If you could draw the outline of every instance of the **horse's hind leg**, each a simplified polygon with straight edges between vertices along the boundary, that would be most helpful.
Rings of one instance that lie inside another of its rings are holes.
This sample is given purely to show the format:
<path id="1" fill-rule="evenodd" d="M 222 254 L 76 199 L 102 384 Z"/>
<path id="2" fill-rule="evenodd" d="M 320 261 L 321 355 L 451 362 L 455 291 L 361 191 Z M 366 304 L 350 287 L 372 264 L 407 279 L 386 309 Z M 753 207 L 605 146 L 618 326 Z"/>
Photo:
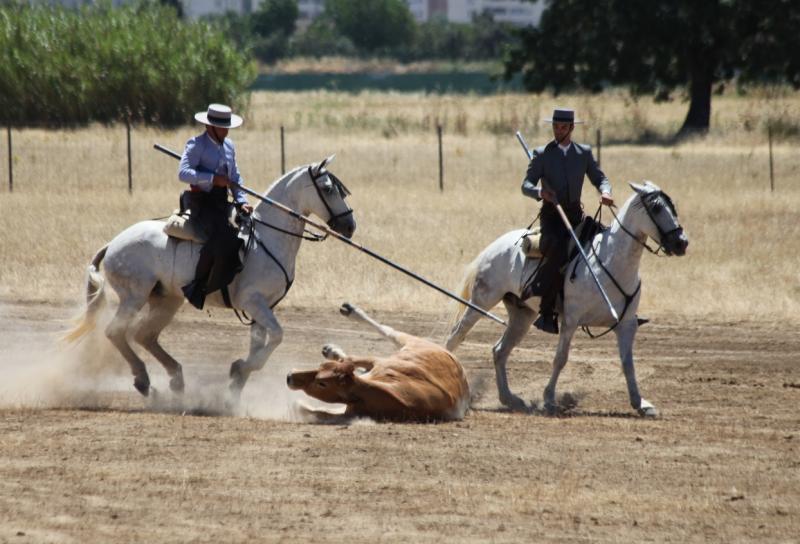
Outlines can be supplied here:
<path id="1" fill-rule="evenodd" d="M 536 315 L 533 310 L 523 305 L 519 305 L 516 301 L 503 299 L 504 304 L 508 312 L 509 318 L 508 325 L 503 335 L 493 348 L 493 357 L 496 374 L 496 380 L 499 398 L 502 404 L 513 410 L 520 411 L 526 411 L 527 407 L 522 399 L 511 392 L 507 379 L 506 365 L 509 355 L 527 333 Z"/>
<path id="2" fill-rule="evenodd" d="M 468 307 L 462 316 L 452 329 L 445 343 L 445 348 L 449 351 L 454 351 L 464 340 L 466 336 L 483 315 L 479 312 L 473 309 Z M 502 293 L 499 293 L 489 287 L 487 283 L 478 278 L 476 282 L 470 297 L 470 302 L 478 307 L 488 311 L 496 305 L 502 298 Z"/>
<path id="3" fill-rule="evenodd" d="M 130 325 L 147 300 L 143 297 L 134 296 L 128 293 L 118 291 L 120 298 L 120 304 L 114 317 L 106 328 L 105 334 L 127 361 L 134 377 L 134 387 L 144 396 L 149 396 L 150 380 L 144 363 L 136 354 L 128 343 L 127 336 Z"/>
<path id="4" fill-rule="evenodd" d="M 164 367 L 170 377 L 170 390 L 177 392 L 184 392 L 184 383 L 181 365 L 168 353 L 163 349 L 158 340 L 161 332 L 171 321 L 176 313 L 183 303 L 183 299 L 178 297 L 161 297 L 151 296 L 149 303 L 150 308 L 147 314 L 140 322 L 135 335 L 136 341 L 155 357 Z"/>

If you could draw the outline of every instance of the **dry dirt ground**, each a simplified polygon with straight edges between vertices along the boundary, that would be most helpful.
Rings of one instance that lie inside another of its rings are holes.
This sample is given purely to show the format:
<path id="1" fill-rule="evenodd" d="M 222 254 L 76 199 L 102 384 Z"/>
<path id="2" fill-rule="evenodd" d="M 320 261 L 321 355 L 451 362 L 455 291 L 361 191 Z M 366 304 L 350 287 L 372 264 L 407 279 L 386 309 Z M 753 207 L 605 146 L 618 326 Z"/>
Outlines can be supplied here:
<path id="1" fill-rule="evenodd" d="M 0 542 L 516 542 L 585 541 L 703 542 L 708 541 L 797 542 L 800 534 L 800 340 L 794 328 L 777 323 L 693 321 L 663 316 L 641 329 L 635 349 L 641 391 L 661 411 L 660 419 L 640 420 L 629 407 L 613 340 L 578 337 L 559 386 L 579 401 L 564 417 L 508 413 L 497 403 L 490 349 L 500 328 L 485 319 L 458 352 L 477 393 L 473 409 L 462 422 L 441 424 L 391 424 L 362 421 L 346 426 L 308 424 L 297 420 L 291 407 L 297 397 L 284 388 L 286 370 L 318 364 L 321 344 L 334 340 L 347 351 L 389 353 L 391 346 L 372 332 L 342 318 L 335 310 L 280 309 L 286 339 L 266 368 L 249 382 L 238 415 L 223 413 L 227 366 L 247 349 L 247 329 L 219 309 L 212 316 L 184 309 L 163 337 L 165 346 L 183 363 L 188 387 L 183 401 L 167 394 L 164 370 L 147 358 L 154 384 L 162 393 L 152 402 L 135 394 L 123 363 L 96 340 L 68 350 L 51 341 L 70 313 L 69 308 L 6 301 L 0 307 Z M 531 333 L 512 357 L 509 372 L 512 390 L 537 402 L 548 377 L 555 338 Z M 441 339 L 445 326 L 438 316 L 375 311 L 374 317 L 401 330 Z"/>

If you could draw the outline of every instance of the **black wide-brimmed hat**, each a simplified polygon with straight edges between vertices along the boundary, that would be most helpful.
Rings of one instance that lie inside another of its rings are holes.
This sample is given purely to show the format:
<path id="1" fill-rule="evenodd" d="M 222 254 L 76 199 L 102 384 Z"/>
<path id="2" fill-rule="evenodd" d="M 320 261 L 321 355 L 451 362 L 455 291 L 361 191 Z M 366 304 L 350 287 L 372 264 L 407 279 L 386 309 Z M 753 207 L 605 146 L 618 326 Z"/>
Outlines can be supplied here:
<path id="1" fill-rule="evenodd" d="M 207 112 L 199 112 L 195 114 L 195 120 L 203 124 L 223 128 L 235 128 L 241 125 L 243 120 L 240 116 L 233 114 L 231 108 L 225 105 L 219 104 L 209 104 Z"/>
<path id="2" fill-rule="evenodd" d="M 541 121 L 549 123 L 558 122 L 564 122 L 578 124 L 582 124 L 584 120 L 576 119 L 574 110 L 566 108 L 555 108 L 553 112 L 552 118 L 546 118 Z"/>

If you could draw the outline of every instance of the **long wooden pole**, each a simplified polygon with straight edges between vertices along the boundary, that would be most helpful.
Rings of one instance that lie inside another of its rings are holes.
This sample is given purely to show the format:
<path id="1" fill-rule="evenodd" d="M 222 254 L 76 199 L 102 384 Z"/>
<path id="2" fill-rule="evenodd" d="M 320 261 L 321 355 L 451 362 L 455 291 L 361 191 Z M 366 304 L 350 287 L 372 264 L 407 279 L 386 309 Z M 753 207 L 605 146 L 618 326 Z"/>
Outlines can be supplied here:
<path id="1" fill-rule="evenodd" d="M 503 325 L 508 325 L 505 321 L 491 313 L 413 272 L 340 234 L 332 229 L 311 219 L 288 207 L 283 204 L 239 184 L 240 189 L 246 193 L 281 210 L 295 218 L 322 231 L 335 238 L 398 270 L 449 297 L 493 320 Z M 154 148 L 176 159 L 182 158 L 179 154 L 159 144 L 154 144 Z"/>

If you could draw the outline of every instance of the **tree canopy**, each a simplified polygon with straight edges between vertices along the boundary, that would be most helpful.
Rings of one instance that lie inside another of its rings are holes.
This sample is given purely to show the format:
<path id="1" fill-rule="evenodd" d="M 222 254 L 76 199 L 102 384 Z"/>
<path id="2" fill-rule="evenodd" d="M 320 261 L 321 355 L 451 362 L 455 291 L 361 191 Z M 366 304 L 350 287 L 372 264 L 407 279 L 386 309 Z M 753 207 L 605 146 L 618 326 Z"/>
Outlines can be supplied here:
<path id="1" fill-rule="evenodd" d="M 330 17 L 338 30 L 353 42 L 359 49 L 369 52 L 375 52 L 381 49 L 389 49 L 409 44 L 413 40 L 416 23 L 406 3 L 402 0 L 362 0 L 355 2 L 348 0 L 327 0 L 325 4 L 325 17 Z"/>
<path id="2" fill-rule="evenodd" d="M 690 104 L 680 134 L 708 130 L 710 122 L 712 93 L 715 85 L 736 78 L 738 82 L 786 82 L 800 88 L 800 0 L 633 0 L 549 0 L 538 27 L 521 30 L 517 44 L 505 58 L 505 76 L 509 78 L 521 71 L 526 88 L 535 92 L 549 88 L 557 92 L 577 88 L 598 92 L 609 85 L 627 85 L 634 94 L 653 93 L 657 99 L 667 99 L 675 88 L 687 88 Z"/>

